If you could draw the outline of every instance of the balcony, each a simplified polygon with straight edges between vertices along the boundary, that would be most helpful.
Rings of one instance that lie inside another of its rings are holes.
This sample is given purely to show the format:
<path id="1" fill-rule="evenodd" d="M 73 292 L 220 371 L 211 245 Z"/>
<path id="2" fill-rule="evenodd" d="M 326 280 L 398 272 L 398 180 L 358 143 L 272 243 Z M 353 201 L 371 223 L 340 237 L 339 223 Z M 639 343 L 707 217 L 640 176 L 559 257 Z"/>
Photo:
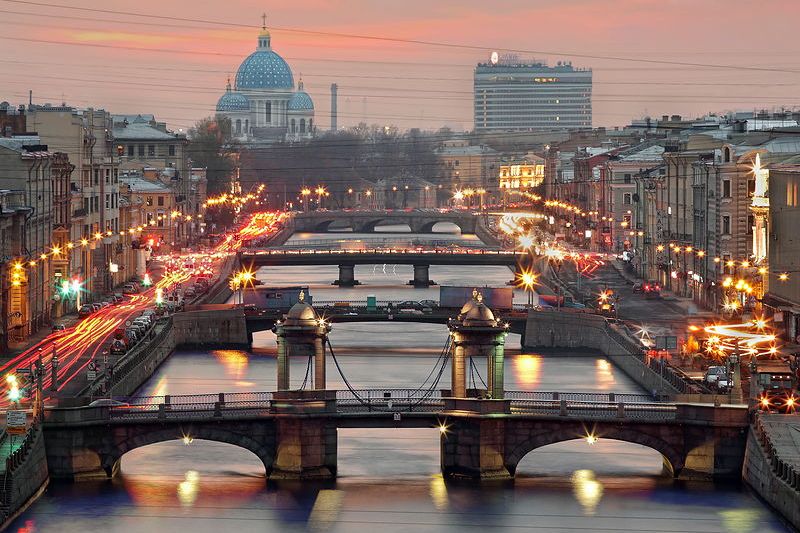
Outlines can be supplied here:
<path id="1" fill-rule="evenodd" d="M 80 209 L 75 209 L 73 212 L 73 218 L 77 218 L 84 217 L 87 215 L 86 209 L 82 208 L 78 208 Z"/>

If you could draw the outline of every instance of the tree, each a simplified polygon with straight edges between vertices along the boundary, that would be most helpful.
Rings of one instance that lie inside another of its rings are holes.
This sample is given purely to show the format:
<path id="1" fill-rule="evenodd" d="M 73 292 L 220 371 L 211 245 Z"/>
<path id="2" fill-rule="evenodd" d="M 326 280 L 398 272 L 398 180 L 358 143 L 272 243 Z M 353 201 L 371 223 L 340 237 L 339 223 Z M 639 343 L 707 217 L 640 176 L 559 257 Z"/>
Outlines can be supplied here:
<path id="1" fill-rule="evenodd" d="M 207 171 L 208 189 L 209 194 L 215 194 L 226 191 L 230 180 L 230 176 L 235 167 L 235 155 L 238 151 L 238 147 L 232 139 L 231 134 L 231 122 L 229 118 L 218 115 L 214 117 L 208 117 L 199 121 L 189 131 L 188 135 L 189 139 L 188 152 L 194 166 L 205 167 Z"/>

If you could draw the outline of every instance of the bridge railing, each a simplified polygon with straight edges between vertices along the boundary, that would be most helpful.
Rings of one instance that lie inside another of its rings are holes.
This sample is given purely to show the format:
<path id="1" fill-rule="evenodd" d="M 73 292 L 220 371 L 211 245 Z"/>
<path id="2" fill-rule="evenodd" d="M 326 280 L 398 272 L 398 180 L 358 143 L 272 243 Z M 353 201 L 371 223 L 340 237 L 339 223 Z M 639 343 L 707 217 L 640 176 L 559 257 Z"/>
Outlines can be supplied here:
<path id="1" fill-rule="evenodd" d="M 327 247 L 346 242 L 348 246 L 361 245 L 367 245 L 371 249 L 415 249 L 419 247 L 433 247 L 438 248 L 457 247 L 463 249 L 500 249 L 496 247 L 487 247 L 482 241 L 465 241 L 457 238 L 451 239 L 437 239 L 403 240 L 398 238 L 368 239 L 361 238 L 356 240 L 350 239 L 310 239 L 294 243 L 289 242 L 282 244 L 280 249 L 291 250 L 312 248 L 316 246 L 323 246 Z M 358 248 L 339 248 L 343 251 L 350 251 Z M 278 248 L 267 248 L 271 250 L 278 250 Z"/>
<path id="2" fill-rule="evenodd" d="M 336 392 L 337 412 L 344 413 L 369 412 L 395 412 L 399 411 L 438 412 L 444 410 L 444 401 L 439 390 L 428 391 L 415 389 L 365 389 L 352 391 L 348 390 L 340 390 Z"/>
<path id="3" fill-rule="evenodd" d="M 755 436 L 765 453 L 773 474 L 782 480 L 796 492 L 800 493 L 800 470 L 793 464 L 784 460 L 780 455 L 771 439 L 770 434 L 764 426 L 762 415 L 757 413 L 754 418 L 752 426 Z"/>
<path id="4" fill-rule="evenodd" d="M 623 393 L 567 392 L 525 391 L 504 391 L 505 399 L 518 400 L 558 401 L 562 400 L 582 402 L 617 403 L 651 403 L 658 400 L 649 394 Z"/>
<path id="5" fill-rule="evenodd" d="M 248 255 L 276 255 L 280 256 L 303 255 L 323 255 L 327 256 L 358 255 L 408 254 L 421 255 L 466 255 L 523 257 L 526 253 L 510 250 L 492 250 L 481 248 L 447 248 L 425 249 L 394 247 L 387 248 L 340 249 L 243 249 L 242 253 Z"/>
<path id="6" fill-rule="evenodd" d="M 511 414 L 535 414 L 596 420 L 628 420 L 651 421 L 666 421 L 675 420 L 677 416 L 677 406 L 673 404 L 659 403 L 642 403 L 574 401 L 563 399 L 557 401 L 549 400 L 510 400 Z"/>
<path id="7" fill-rule="evenodd" d="M 193 395 L 184 395 L 144 396 L 128 398 L 114 398 L 120 405 L 113 405 L 108 408 L 109 419 L 154 419 L 187 418 L 197 419 L 212 418 L 222 418 L 246 415 L 250 416 L 258 414 L 270 414 L 273 396 L 271 392 L 249 392 L 247 393 L 228 393 Z"/>

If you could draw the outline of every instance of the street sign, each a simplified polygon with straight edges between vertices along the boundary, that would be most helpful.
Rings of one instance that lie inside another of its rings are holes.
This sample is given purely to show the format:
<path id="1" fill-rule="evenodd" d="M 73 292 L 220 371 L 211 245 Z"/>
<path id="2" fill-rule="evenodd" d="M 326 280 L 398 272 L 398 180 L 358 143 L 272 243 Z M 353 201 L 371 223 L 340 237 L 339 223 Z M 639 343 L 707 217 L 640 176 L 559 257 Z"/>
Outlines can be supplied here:
<path id="1" fill-rule="evenodd" d="M 394 422 L 395 421 L 401 421 L 401 415 L 399 412 L 395 412 L 393 415 Z"/>
<path id="2" fill-rule="evenodd" d="M 16 369 L 16 373 L 20 375 L 30 375 L 31 373 L 31 369 L 29 368 L 24 367 L 20 367 Z"/>
<path id="3" fill-rule="evenodd" d="M 97 371 L 95 370 L 87 370 L 87 381 L 92 382 L 96 379 L 97 375 Z"/>
<path id="4" fill-rule="evenodd" d="M 9 410 L 7 413 L 7 426 L 6 430 L 9 435 L 24 434 L 26 433 L 27 413 L 24 411 L 15 411 Z"/>
<path id="5" fill-rule="evenodd" d="M 125 322 L 125 326 L 128 327 L 130 327 L 132 325 L 132 321 L 129 320 Z"/>
<path id="6" fill-rule="evenodd" d="M 655 348 L 658 350 L 677 350 L 677 336 L 657 336 L 655 339 Z"/>

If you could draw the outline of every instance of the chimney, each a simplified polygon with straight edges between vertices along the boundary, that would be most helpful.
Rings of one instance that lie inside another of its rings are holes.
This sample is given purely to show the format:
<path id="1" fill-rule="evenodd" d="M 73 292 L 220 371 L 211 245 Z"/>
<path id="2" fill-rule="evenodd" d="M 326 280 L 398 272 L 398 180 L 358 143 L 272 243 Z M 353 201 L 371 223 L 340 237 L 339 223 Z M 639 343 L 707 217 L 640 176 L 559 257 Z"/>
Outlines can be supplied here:
<path id="1" fill-rule="evenodd" d="M 663 115 L 662 117 L 662 121 L 664 122 L 668 122 L 669 120 L 669 116 L 667 115 Z"/>
<path id="2" fill-rule="evenodd" d="M 331 131 L 337 131 L 337 121 L 338 117 L 337 106 L 337 100 L 338 86 L 336 83 L 332 83 L 330 88 L 331 92 Z"/>

